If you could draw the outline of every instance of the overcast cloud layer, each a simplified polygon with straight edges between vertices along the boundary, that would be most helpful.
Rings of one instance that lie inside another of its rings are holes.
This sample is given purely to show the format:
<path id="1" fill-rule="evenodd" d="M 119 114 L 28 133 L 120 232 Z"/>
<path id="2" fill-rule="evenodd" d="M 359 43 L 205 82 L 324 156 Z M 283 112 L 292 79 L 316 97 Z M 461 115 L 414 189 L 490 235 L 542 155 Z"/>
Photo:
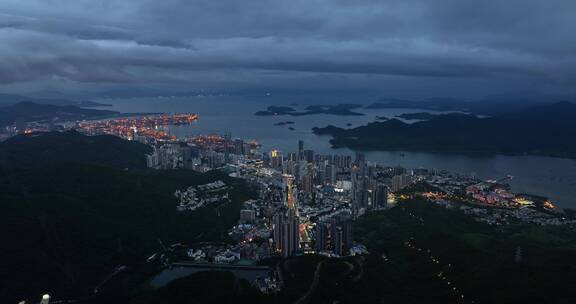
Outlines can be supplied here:
<path id="1" fill-rule="evenodd" d="M 346 90 L 371 90 L 396 95 L 417 96 L 483 96 L 503 94 L 576 94 L 576 1 L 572 0 L 373 0 L 247 0 L 67 0 L 1 0 L 0 5 L 0 91 L 32 94 L 50 90 L 97 93 L 120 88 L 149 88 L 169 90 L 276 90 L 328 90 L 335 88 Z"/>

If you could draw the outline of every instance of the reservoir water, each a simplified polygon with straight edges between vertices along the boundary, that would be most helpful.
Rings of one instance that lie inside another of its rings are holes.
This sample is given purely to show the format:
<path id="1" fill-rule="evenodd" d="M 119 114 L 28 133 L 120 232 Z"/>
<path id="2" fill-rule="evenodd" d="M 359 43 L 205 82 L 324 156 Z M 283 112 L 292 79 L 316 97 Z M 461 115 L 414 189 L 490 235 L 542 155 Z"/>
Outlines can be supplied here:
<path id="1" fill-rule="evenodd" d="M 223 268 L 213 267 L 219 265 L 212 265 L 212 267 L 204 267 L 196 266 L 192 267 L 182 266 L 164 269 L 151 280 L 150 285 L 155 288 L 159 288 L 167 285 L 175 280 L 186 277 L 199 272 L 212 271 L 225 271 L 233 273 L 237 278 L 246 280 L 252 284 L 256 279 L 268 277 L 270 270 L 268 269 L 245 269 Z"/>
<path id="2" fill-rule="evenodd" d="M 305 148 L 324 154 L 344 154 L 353 155 L 354 151 L 347 149 L 332 149 L 329 142 L 330 136 L 317 136 L 312 133 L 311 128 L 332 125 L 340 127 L 356 127 L 375 121 L 378 115 L 390 118 L 403 113 L 424 112 L 416 109 L 356 109 L 352 111 L 364 113 L 364 116 L 342 116 L 322 114 L 303 116 L 255 116 L 254 113 L 271 105 L 288 106 L 301 110 L 307 105 L 348 103 L 369 104 L 375 100 L 374 96 L 356 96 L 352 99 L 348 96 L 296 95 L 230 96 L 110 99 L 98 100 L 112 105 L 111 109 L 127 113 L 142 112 L 162 112 L 169 113 L 190 112 L 199 113 L 200 119 L 191 125 L 171 127 L 170 132 L 179 136 L 188 136 L 215 133 L 221 134 L 230 133 L 234 138 L 257 139 L 262 145 L 263 151 L 277 149 L 285 153 L 297 151 L 297 140 L 304 140 Z M 410 168 L 431 168 L 467 174 L 475 174 L 479 177 L 487 179 L 498 178 L 511 174 L 514 178 L 510 181 L 513 191 L 546 196 L 563 208 L 576 208 L 576 160 L 534 156 L 475 156 L 467 155 L 388 151 L 371 151 L 365 152 L 367 160 L 393 166 L 398 165 Z M 274 123 L 292 121 L 293 125 L 275 126 Z"/>

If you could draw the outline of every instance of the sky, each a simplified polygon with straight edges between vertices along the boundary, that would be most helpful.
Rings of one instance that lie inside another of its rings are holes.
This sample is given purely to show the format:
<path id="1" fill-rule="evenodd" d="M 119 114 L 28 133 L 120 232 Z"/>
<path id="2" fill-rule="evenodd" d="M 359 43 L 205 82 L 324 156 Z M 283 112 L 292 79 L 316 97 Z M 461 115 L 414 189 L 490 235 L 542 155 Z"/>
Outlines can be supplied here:
<path id="1" fill-rule="evenodd" d="M 0 5 L 0 92 L 27 95 L 69 94 L 94 96 L 125 92 L 183 92 L 204 90 L 215 91 L 309 91 L 376 92 L 385 96 L 423 98 L 428 97 L 481 98 L 508 96 L 521 98 L 539 96 L 576 96 L 576 0 L 274 0 L 1 0 Z"/>

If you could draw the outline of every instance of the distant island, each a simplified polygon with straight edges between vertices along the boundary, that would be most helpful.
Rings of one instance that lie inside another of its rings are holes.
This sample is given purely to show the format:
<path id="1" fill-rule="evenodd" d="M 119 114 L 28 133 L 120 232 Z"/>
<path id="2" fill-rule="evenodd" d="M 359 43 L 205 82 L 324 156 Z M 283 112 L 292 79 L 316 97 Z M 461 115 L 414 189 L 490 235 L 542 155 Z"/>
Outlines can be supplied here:
<path id="1" fill-rule="evenodd" d="M 468 114 L 458 113 L 439 114 L 435 114 L 427 112 L 419 112 L 415 113 L 406 113 L 395 116 L 406 120 L 428 120 L 442 116 L 446 117 L 447 116 L 469 116 Z"/>
<path id="2" fill-rule="evenodd" d="M 286 121 L 284 122 L 279 122 L 274 124 L 274 126 L 282 126 L 289 125 L 293 125 L 296 123 L 293 121 Z"/>
<path id="3" fill-rule="evenodd" d="M 269 106 L 267 110 L 259 111 L 258 111 L 254 114 L 257 116 L 267 116 L 282 115 L 286 115 L 290 113 L 292 113 L 296 111 L 294 108 L 285 106 Z"/>
<path id="4" fill-rule="evenodd" d="M 258 111 L 253 115 L 260 116 L 271 116 L 280 115 L 301 116 L 319 114 L 327 114 L 345 116 L 361 116 L 365 114 L 357 112 L 351 111 L 354 109 L 362 108 L 363 106 L 359 104 L 339 104 L 337 105 L 312 105 L 305 108 L 305 110 L 300 112 L 295 109 L 291 107 L 283 106 L 269 106 L 266 110 Z"/>
<path id="5" fill-rule="evenodd" d="M 572 139 L 576 133 L 576 104 L 565 102 L 543 105 L 517 112 L 490 118 L 478 118 L 474 116 L 458 114 L 446 114 L 436 115 L 429 120 L 409 124 L 396 119 L 380 122 L 374 122 L 367 125 L 350 129 L 345 129 L 332 126 L 321 128 L 313 128 L 314 134 L 334 136 L 331 143 L 334 148 L 345 147 L 362 150 L 404 150 L 453 153 L 520 154 L 542 155 L 569 158 L 576 158 L 576 142 Z"/>
<path id="6" fill-rule="evenodd" d="M 416 113 L 406 113 L 395 116 L 406 120 L 430 120 L 430 119 L 438 117 L 438 114 L 434 114 L 426 112 L 420 112 Z"/>
<path id="7" fill-rule="evenodd" d="M 381 98 L 381 99 L 364 107 L 366 109 L 397 109 L 401 108 L 406 109 L 429 110 L 438 111 L 457 111 L 480 115 L 501 115 L 507 113 L 519 111 L 527 107 L 536 106 L 539 104 L 534 102 L 516 101 L 489 100 L 471 101 L 449 98 L 434 98 L 422 100 L 409 100 L 389 98 Z"/>
<path id="8" fill-rule="evenodd" d="M 12 124 L 18 121 L 28 122 L 35 121 L 47 121 L 56 120 L 60 121 L 67 120 L 90 119 L 111 116 L 121 114 L 116 111 L 105 110 L 87 109 L 69 105 L 62 106 L 46 104 L 42 104 L 27 101 L 4 107 L 0 107 L 0 126 L 4 126 Z"/>
<path id="9" fill-rule="evenodd" d="M 443 102 L 412 101 L 410 100 L 383 100 L 365 106 L 366 109 L 384 109 L 401 108 L 414 109 L 437 110 L 461 110 L 467 108 L 465 102 L 462 102 L 454 104 Z"/>

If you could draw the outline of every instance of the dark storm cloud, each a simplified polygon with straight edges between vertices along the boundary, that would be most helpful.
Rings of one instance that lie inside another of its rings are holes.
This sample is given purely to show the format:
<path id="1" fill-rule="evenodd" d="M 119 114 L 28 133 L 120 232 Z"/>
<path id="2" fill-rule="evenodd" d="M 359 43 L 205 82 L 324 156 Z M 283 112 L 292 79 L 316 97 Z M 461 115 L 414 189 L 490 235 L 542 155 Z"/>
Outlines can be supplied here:
<path id="1" fill-rule="evenodd" d="M 553 87 L 569 92 L 576 84 L 576 40 L 573 33 L 576 23 L 576 2 L 569 0 L 491 0 L 477 1 L 467 0 L 403 1 L 363 0 L 254 0 L 248 1 L 214 0 L 123 0 L 119 1 L 3 0 L 0 4 L 0 81 L 5 87 L 64 86 L 156 85 L 179 84 L 189 87 L 285 87 L 345 85 L 352 88 L 385 87 L 404 81 L 426 89 L 445 82 L 447 90 L 456 80 L 462 90 L 471 89 L 471 94 L 477 94 L 479 83 L 489 83 L 537 89 Z"/>

